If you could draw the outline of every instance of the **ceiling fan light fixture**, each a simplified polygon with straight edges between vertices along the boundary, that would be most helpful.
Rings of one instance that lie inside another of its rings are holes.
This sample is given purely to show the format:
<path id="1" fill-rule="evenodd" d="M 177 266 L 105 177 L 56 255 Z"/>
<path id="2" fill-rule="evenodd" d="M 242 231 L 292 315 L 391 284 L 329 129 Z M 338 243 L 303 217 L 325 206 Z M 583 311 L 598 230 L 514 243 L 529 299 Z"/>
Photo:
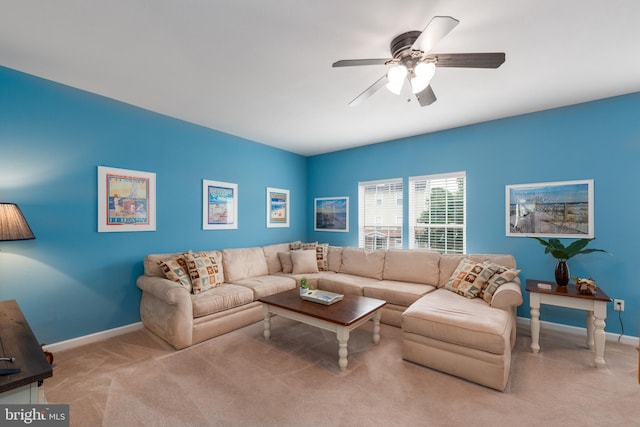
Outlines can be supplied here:
<path id="1" fill-rule="evenodd" d="M 408 72 L 407 68 L 403 65 L 397 65 L 389 70 L 387 74 L 387 78 L 388 82 L 386 86 L 388 90 L 397 95 L 399 95 L 401 91 Z"/>
<path id="2" fill-rule="evenodd" d="M 429 84 L 435 73 L 436 67 L 433 62 L 421 62 L 414 68 L 413 72 L 413 76 L 411 79 L 411 83 L 412 91 L 414 94 L 422 92 Z"/>

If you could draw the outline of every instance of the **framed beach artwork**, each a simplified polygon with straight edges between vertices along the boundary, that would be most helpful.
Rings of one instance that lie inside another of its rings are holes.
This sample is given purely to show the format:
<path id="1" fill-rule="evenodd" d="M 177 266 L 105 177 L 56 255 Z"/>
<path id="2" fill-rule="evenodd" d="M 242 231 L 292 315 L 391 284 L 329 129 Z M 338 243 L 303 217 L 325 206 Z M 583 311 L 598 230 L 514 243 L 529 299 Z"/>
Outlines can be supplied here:
<path id="1" fill-rule="evenodd" d="M 314 198 L 314 231 L 345 232 L 349 231 L 349 197 L 327 197 L 325 198 Z"/>
<path id="2" fill-rule="evenodd" d="M 267 217 L 266 222 L 268 228 L 277 227 L 289 227 L 290 207 L 289 199 L 290 195 L 289 190 L 276 188 L 267 187 L 266 202 L 266 209 Z"/>
<path id="3" fill-rule="evenodd" d="M 203 230 L 238 229 L 238 188 L 237 184 L 208 180 L 203 180 Z"/>
<path id="4" fill-rule="evenodd" d="M 98 165 L 98 232 L 119 232 L 156 231 L 156 174 L 154 173 L 108 167 Z"/>
<path id="5" fill-rule="evenodd" d="M 505 190 L 506 206 L 506 235 L 523 237 L 590 238 L 594 238 L 594 180 L 569 181 L 514 185 L 507 185 Z"/>

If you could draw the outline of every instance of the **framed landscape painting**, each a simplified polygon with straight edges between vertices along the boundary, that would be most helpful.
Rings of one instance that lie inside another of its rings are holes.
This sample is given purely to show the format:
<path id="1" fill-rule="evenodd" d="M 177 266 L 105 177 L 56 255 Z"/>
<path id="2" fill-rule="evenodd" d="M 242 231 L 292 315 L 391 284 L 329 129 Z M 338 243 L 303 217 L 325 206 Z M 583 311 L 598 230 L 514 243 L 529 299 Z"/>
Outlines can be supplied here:
<path id="1" fill-rule="evenodd" d="M 98 232 L 121 232 L 144 231 L 156 231 L 156 174 L 154 173 L 98 166 Z"/>
<path id="2" fill-rule="evenodd" d="M 267 228 L 276 227 L 289 227 L 290 206 L 289 199 L 289 190 L 267 187 L 266 203 L 267 205 Z"/>
<path id="3" fill-rule="evenodd" d="M 208 180 L 203 180 L 203 230 L 234 229 L 238 229 L 238 188 L 237 184 Z"/>
<path id="4" fill-rule="evenodd" d="M 506 236 L 530 237 L 579 238 L 594 238 L 594 199 L 593 180 L 568 181 L 515 185 L 507 185 L 505 190 L 506 206 Z"/>
<path id="5" fill-rule="evenodd" d="M 314 198 L 314 231 L 345 232 L 349 231 L 349 197 L 328 197 L 326 198 Z"/>

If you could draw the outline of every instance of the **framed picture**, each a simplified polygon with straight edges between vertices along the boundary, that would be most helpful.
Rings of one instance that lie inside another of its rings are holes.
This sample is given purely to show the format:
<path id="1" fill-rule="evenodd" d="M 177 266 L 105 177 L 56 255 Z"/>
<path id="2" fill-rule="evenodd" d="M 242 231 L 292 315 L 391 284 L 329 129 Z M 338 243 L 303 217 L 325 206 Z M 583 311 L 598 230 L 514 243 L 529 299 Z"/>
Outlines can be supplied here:
<path id="1" fill-rule="evenodd" d="M 314 198 L 314 231 L 349 232 L 349 197 L 328 197 L 326 198 Z"/>
<path id="2" fill-rule="evenodd" d="M 267 228 L 278 227 L 289 227 L 290 206 L 289 199 L 289 190 L 267 187 L 266 203 L 267 223 Z"/>
<path id="3" fill-rule="evenodd" d="M 510 236 L 529 237 L 527 236 L 565 238 L 594 238 L 594 199 L 593 180 L 570 181 L 515 185 L 507 185 L 505 193 L 506 203 L 506 235 Z"/>
<path id="4" fill-rule="evenodd" d="M 156 174 L 154 173 L 98 166 L 98 232 L 115 232 L 156 231 Z"/>
<path id="5" fill-rule="evenodd" d="M 238 229 L 238 188 L 237 184 L 208 180 L 203 180 L 203 230 L 230 229 Z"/>

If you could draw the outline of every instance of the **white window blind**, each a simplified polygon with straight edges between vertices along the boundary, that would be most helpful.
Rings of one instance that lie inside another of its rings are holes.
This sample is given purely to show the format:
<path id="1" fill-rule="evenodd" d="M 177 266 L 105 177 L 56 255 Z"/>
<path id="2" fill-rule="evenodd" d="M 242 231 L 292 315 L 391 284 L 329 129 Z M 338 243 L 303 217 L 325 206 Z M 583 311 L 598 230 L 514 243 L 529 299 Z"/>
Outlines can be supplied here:
<path id="1" fill-rule="evenodd" d="M 442 253 L 466 253 L 466 172 L 453 173 L 421 176 L 409 178 L 409 248 L 423 248 L 438 251 Z"/>
<path id="2" fill-rule="evenodd" d="M 402 248 L 402 238 L 403 230 L 402 221 L 398 223 L 397 218 L 403 216 L 403 183 L 401 178 L 376 181 L 360 182 L 358 204 L 359 247 L 370 249 L 391 248 Z"/>

